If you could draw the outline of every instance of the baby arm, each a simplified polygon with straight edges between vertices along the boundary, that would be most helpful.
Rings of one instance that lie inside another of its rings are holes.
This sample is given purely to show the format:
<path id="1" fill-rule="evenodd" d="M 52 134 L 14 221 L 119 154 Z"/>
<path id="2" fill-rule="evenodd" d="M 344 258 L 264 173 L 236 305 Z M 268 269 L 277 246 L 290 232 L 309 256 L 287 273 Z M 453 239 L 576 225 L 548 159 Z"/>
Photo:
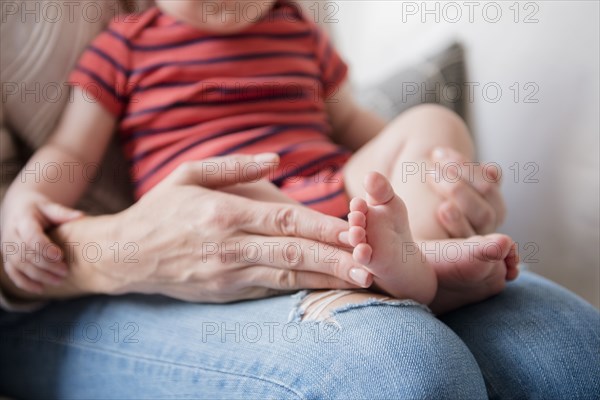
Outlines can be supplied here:
<path id="1" fill-rule="evenodd" d="M 331 122 L 333 130 L 333 140 L 338 143 L 343 145 L 354 151 L 359 149 L 368 142 L 379 134 L 386 127 L 386 122 L 380 117 L 361 106 L 355 101 L 349 83 L 344 83 L 339 90 L 326 100 L 327 112 Z"/>
<path id="2" fill-rule="evenodd" d="M 33 155 L 7 192 L 0 211 L 2 248 L 15 247 L 19 251 L 12 251 L 5 258 L 5 268 L 8 275 L 19 288 L 34 292 L 42 292 L 42 284 L 60 284 L 68 272 L 61 250 L 49 240 L 45 233 L 48 228 L 79 217 L 81 213 L 69 208 L 77 202 L 87 187 L 85 168 L 100 162 L 113 132 L 116 119 L 98 103 L 89 101 L 80 89 L 74 88 L 72 101 L 68 104 L 61 120 L 49 141 Z M 51 171 L 57 171 L 52 176 L 33 174 L 30 171 Z"/>

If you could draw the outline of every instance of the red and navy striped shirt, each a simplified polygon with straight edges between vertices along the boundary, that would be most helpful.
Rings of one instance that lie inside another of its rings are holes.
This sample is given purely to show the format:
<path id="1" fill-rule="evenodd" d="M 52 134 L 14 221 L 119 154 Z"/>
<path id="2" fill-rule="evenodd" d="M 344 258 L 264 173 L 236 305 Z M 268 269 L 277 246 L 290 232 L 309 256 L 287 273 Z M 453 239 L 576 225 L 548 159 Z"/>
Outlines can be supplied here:
<path id="1" fill-rule="evenodd" d="M 164 178 L 182 162 L 235 153 L 277 152 L 281 158 L 281 164 L 272 177 L 273 182 L 283 187 L 290 178 L 311 175 L 325 168 L 332 171 L 340 168 L 349 156 L 349 151 L 330 140 L 331 128 L 325 108 L 325 99 L 334 99 L 336 90 L 347 75 L 347 67 L 331 44 L 325 33 L 300 13 L 298 8 L 280 0 L 260 21 L 235 34 L 219 35 L 201 31 L 153 8 L 142 14 L 115 21 L 87 48 L 69 79 L 70 83 L 81 87 L 119 119 L 118 128 L 126 156 L 131 162 L 137 197 L 141 196 Z"/>

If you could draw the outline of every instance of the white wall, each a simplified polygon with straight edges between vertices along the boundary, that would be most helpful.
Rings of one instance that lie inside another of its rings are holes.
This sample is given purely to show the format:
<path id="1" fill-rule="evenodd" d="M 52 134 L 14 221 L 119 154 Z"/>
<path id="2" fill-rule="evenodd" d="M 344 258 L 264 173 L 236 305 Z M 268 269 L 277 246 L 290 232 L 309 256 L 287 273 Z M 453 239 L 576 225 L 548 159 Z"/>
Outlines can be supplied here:
<path id="1" fill-rule="evenodd" d="M 520 12 L 515 22 L 515 2 L 438 2 L 364 1 L 337 1 L 338 9 L 321 7 L 319 15 L 322 19 L 331 11 L 337 22 L 329 23 L 340 50 L 351 65 L 353 82 L 361 84 L 378 80 L 386 73 L 426 55 L 455 38 L 461 41 L 466 49 L 469 80 L 481 84 L 475 91 L 470 110 L 470 123 L 476 139 L 481 160 L 499 162 L 504 168 L 504 192 L 508 202 L 509 216 L 501 230 L 512 235 L 520 244 L 521 254 L 534 270 L 573 290 L 598 307 L 600 303 L 599 137 L 600 133 L 599 1 L 544 1 L 516 3 Z M 496 94 L 490 86 L 487 99 L 481 89 L 486 83 L 502 88 L 502 95 L 497 103 L 490 100 Z M 538 103 L 525 103 L 525 96 L 536 88 L 540 90 L 530 98 Z M 532 172 L 539 183 L 525 182 L 525 174 Z M 515 172 L 508 168 L 519 162 L 520 173 L 515 184 Z M 520 88 L 519 98 L 515 101 L 512 86 L 516 81 Z M 457 8 L 462 12 L 461 21 L 454 23 Z M 524 23 L 525 16 L 531 15 L 538 22 Z M 503 14 L 498 22 L 494 23 L 497 7 Z M 440 11 L 433 14 L 423 14 L 424 8 Z"/>

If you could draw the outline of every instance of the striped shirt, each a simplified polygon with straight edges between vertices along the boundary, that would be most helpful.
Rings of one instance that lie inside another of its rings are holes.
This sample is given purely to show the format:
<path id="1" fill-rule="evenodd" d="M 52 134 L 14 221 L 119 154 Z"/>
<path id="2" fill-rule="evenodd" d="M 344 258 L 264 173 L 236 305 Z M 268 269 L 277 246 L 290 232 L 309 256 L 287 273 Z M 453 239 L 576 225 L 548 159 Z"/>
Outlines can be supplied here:
<path id="1" fill-rule="evenodd" d="M 325 33 L 301 14 L 297 7 L 280 0 L 263 18 L 238 33 L 223 35 L 206 33 L 182 22 L 154 7 L 142 14 L 116 20 L 89 45 L 69 78 L 69 82 L 82 88 L 119 119 L 118 130 L 125 154 L 130 163 L 137 196 L 142 196 L 183 162 L 234 153 L 255 154 L 261 152 L 277 152 L 281 158 L 281 165 L 269 176 L 276 185 L 302 194 L 294 197 L 308 205 L 329 201 L 343 190 L 343 183 L 313 190 L 299 190 L 311 186 L 310 182 L 322 183 L 323 177 L 337 173 L 349 156 L 348 150 L 333 143 L 330 138 L 331 128 L 325 108 L 326 100 L 334 101 L 336 90 L 347 75 L 347 67 L 331 44 Z M 319 174 L 321 178 L 306 180 Z"/>

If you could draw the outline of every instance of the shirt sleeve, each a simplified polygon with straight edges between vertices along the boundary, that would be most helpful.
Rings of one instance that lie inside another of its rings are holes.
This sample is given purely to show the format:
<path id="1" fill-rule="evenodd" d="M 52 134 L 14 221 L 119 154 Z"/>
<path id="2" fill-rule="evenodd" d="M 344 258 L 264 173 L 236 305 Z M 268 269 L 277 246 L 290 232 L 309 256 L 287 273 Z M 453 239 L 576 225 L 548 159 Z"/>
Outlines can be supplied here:
<path id="1" fill-rule="evenodd" d="M 316 44 L 316 56 L 320 67 L 321 77 L 325 99 L 329 98 L 335 94 L 347 77 L 348 71 L 348 67 L 338 52 L 333 45 L 327 33 L 322 29 L 315 25 Z"/>
<path id="2" fill-rule="evenodd" d="M 85 50 L 68 79 L 68 83 L 74 87 L 80 87 L 90 101 L 96 101 L 102 104 L 109 112 L 117 117 L 121 116 L 127 103 L 128 91 L 129 60 L 130 54 L 126 37 L 120 33 L 116 24 L 112 24 L 109 28 L 99 35 Z"/>

